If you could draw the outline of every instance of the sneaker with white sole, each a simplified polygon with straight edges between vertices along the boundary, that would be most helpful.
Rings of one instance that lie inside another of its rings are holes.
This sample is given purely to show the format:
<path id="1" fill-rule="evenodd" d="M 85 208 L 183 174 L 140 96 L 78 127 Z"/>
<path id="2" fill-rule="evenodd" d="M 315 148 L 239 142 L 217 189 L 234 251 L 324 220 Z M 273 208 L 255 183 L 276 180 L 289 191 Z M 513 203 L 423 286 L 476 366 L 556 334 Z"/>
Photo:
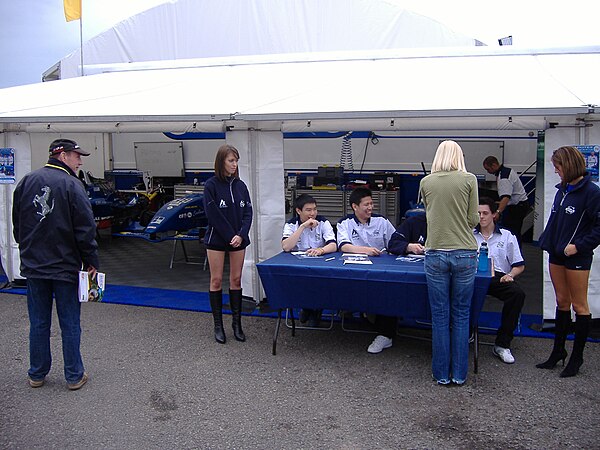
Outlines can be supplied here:
<path id="1" fill-rule="evenodd" d="M 513 356 L 510 350 L 510 349 L 497 346 L 493 346 L 493 354 L 497 356 L 501 361 L 507 364 L 511 364 L 515 362 L 515 358 Z"/>
<path id="2" fill-rule="evenodd" d="M 380 353 L 384 349 L 392 347 L 392 339 L 386 337 L 382 335 L 378 335 L 369 346 L 367 350 L 369 353 L 374 354 Z"/>

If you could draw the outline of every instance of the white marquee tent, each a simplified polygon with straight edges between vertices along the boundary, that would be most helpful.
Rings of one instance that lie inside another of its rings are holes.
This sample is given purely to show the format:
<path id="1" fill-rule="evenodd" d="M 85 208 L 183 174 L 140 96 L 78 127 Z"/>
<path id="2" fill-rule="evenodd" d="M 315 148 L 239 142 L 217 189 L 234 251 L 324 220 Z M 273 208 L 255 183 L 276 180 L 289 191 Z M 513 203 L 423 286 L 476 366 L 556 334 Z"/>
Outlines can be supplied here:
<path id="1" fill-rule="evenodd" d="M 127 19 L 82 45 L 86 75 L 90 73 L 88 67 L 93 65 L 168 60 L 295 53 L 332 52 L 404 48 L 471 46 L 480 44 L 475 39 L 461 35 L 436 21 L 404 9 L 384 0 L 296 0 L 292 1 L 270 0 L 171 0 Z M 61 60 L 44 75 L 49 79 L 75 77 L 81 74 L 81 52 L 80 48 Z"/>
<path id="2" fill-rule="evenodd" d="M 599 117 L 600 87 L 592 75 L 600 72 L 600 47 L 535 50 L 480 47 L 475 39 L 462 36 L 435 21 L 401 9 L 383 0 L 305 0 L 292 3 L 268 0 L 222 2 L 218 0 L 174 0 L 130 18 L 84 44 L 84 77 L 80 77 L 82 60 L 79 50 L 62 59 L 44 78 L 61 80 L 0 90 L 0 146 L 15 148 L 16 181 L 33 168 L 31 162 L 44 157 L 49 136 L 72 135 L 94 152 L 85 162 L 104 170 L 112 168 L 112 138 L 123 133 L 151 132 L 225 131 L 227 141 L 241 150 L 242 176 L 248 182 L 255 208 L 252 245 L 247 253 L 243 284 L 244 294 L 258 299 L 262 295 L 254 264 L 279 251 L 279 241 L 265 238 L 279 235 L 283 216 L 283 132 L 297 131 L 369 130 L 390 132 L 417 131 L 471 131 L 483 134 L 498 130 L 546 130 L 546 151 L 567 144 L 594 144 L 600 142 L 600 132 L 594 127 Z M 18 250 L 12 238 L 10 214 L 14 185 L 1 185 L 0 203 L 5 217 L 0 223 L 1 262 L 11 280 L 18 276 Z M 554 195 L 553 171 L 545 157 L 545 185 L 538 189 L 538 210 L 541 224 L 548 217 L 545 209 Z M 596 263 L 590 287 L 590 298 L 600 298 L 600 267 Z M 546 279 L 545 317 L 552 317 L 554 300 Z M 600 301 L 592 305 L 593 315 L 600 315 Z"/>
<path id="3" fill-rule="evenodd" d="M 565 144 L 591 144 L 600 141 L 600 134 L 593 126 L 598 120 L 597 106 L 600 102 L 600 87 L 581 73 L 597 73 L 600 69 L 600 47 L 524 52 L 508 49 L 492 51 L 480 48 L 453 50 L 448 57 L 433 49 L 418 54 L 412 50 L 347 53 L 342 56 L 304 55 L 268 57 L 224 58 L 184 62 L 183 67 L 121 71 L 0 90 L 1 147 L 16 147 L 17 180 L 30 170 L 32 152 L 45 152 L 45 148 L 33 148 L 31 136 L 40 133 L 101 133 L 104 148 L 110 134 L 143 131 L 227 131 L 227 140 L 240 148 L 245 166 L 241 170 L 252 192 L 256 210 L 253 245 L 247 259 L 248 276 L 244 283 L 245 295 L 260 296 L 254 264 L 278 251 L 279 243 L 261 237 L 279 234 L 283 216 L 283 132 L 323 130 L 472 130 L 527 129 L 547 130 L 547 150 Z M 11 185 L 4 185 L 1 200 L 6 217 L 1 231 L 2 261 L 10 276 L 17 272 L 18 251 L 10 234 Z M 553 196 L 555 179 L 547 176 L 544 204 L 548 205 Z M 590 298 L 598 298 L 598 264 L 591 282 Z"/>

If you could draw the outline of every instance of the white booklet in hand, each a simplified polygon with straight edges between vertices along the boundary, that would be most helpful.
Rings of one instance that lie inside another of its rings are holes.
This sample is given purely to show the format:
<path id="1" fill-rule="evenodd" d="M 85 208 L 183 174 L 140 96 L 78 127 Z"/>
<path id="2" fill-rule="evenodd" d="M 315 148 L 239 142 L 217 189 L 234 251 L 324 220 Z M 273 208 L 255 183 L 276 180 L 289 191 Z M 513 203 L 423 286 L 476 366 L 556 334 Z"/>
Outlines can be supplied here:
<path id="1" fill-rule="evenodd" d="M 344 265 L 347 264 L 372 264 L 372 262 L 367 254 L 355 254 L 346 253 L 342 254 L 342 260 L 344 261 Z"/>
<path id="2" fill-rule="evenodd" d="M 101 272 L 96 272 L 96 275 L 93 279 L 87 271 L 79 271 L 79 302 L 100 302 L 103 298 L 105 290 L 105 274 Z"/>

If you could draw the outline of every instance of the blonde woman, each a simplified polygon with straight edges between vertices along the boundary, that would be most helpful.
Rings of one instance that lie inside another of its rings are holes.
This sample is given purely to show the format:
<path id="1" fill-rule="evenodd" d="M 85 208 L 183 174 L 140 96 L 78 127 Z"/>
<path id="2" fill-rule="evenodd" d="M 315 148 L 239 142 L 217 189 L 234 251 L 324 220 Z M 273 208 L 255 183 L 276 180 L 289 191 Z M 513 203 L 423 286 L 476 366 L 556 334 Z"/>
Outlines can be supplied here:
<path id="1" fill-rule="evenodd" d="M 479 223 L 478 208 L 478 193 L 476 176 L 466 171 L 462 149 L 455 141 L 444 141 L 438 147 L 433 161 L 431 173 L 422 179 L 420 185 L 420 195 L 425 205 L 427 218 L 427 238 L 425 244 L 425 266 L 432 319 L 432 375 L 439 385 L 447 385 L 452 382 L 461 386 L 466 380 L 468 370 L 469 332 L 469 315 L 476 271 L 477 245 L 472 229 Z"/>

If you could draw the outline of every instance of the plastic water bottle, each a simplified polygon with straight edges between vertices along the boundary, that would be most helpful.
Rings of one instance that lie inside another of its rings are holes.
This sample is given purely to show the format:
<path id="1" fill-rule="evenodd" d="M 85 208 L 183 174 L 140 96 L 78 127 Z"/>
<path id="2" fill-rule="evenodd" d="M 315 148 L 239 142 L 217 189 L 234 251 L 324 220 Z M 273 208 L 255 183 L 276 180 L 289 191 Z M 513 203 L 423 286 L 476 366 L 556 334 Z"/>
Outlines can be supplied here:
<path id="1" fill-rule="evenodd" d="M 478 267 L 478 272 L 486 272 L 489 270 L 489 266 L 488 251 L 487 242 L 483 241 L 485 242 L 482 242 L 479 250 Z"/>

